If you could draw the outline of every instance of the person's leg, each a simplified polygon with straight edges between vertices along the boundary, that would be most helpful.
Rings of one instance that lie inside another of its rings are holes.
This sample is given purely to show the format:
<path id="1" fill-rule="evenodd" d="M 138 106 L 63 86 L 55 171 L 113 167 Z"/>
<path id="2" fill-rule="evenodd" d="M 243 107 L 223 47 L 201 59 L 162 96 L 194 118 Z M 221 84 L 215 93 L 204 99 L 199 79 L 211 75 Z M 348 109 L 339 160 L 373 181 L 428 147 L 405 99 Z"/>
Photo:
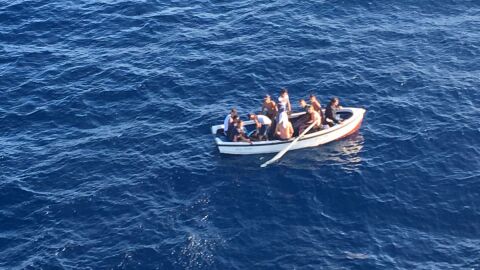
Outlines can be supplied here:
<path id="1" fill-rule="evenodd" d="M 275 136 L 276 123 L 276 121 L 274 120 L 272 120 L 272 124 L 271 124 L 269 129 L 268 136 L 270 138 L 274 138 Z"/>
<path id="2" fill-rule="evenodd" d="M 274 114 L 268 114 L 265 116 L 269 117 L 270 120 L 274 121 L 276 117 L 275 116 Z"/>
<path id="3" fill-rule="evenodd" d="M 262 125 L 261 129 L 260 127 L 259 136 L 260 140 L 262 140 L 262 139 L 267 137 L 268 127 L 267 125 Z"/>
<path id="4" fill-rule="evenodd" d="M 249 140 L 246 136 L 243 135 L 239 137 L 238 141 L 245 142 L 250 142 L 250 138 Z"/>

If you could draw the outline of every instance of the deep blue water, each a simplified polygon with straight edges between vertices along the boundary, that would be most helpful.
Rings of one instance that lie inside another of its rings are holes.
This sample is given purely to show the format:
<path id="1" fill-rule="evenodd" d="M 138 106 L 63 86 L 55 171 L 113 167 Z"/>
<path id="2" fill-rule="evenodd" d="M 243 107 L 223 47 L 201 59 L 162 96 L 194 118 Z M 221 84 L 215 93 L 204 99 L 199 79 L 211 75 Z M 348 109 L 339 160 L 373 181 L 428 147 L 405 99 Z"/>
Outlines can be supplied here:
<path id="1" fill-rule="evenodd" d="M 11 269 L 480 269 L 480 1 L 467 0 L 339 1 L 151 1 L 88 1 L 0 1 L 0 268 Z M 258 166 L 273 155 L 231 157 L 218 154 L 209 127 L 220 123 L 233 105 L 243 114 L 259 109 L 263 94 L 276 95 L 281 87 L 288 87 L 293 102 L 315 92 L 324 105 L 331 96 L 339 96 L 343 105 L 368 109 L 361 131 L 343 140 L 320 147 L 289 152 L 279 163 L 262 170 Z"/>

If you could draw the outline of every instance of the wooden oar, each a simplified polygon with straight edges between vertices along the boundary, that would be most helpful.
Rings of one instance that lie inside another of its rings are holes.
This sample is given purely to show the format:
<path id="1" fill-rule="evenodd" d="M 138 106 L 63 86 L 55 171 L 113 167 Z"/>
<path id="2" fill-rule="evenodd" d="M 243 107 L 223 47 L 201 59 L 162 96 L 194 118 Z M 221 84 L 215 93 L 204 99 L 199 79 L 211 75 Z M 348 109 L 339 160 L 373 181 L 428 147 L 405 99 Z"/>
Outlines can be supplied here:
<path id="1" fill-rule="evenodd" d="M 280 159 L 283 155 L 295 145 L 310 129 L 312 129 L 316 122 L 314 121 L 311 125 L 306 128 L 300 135 L 287 146 L 281 151 L 276 154 L 273 158 L 266 162 L 261 165 L 261 167 L 266 167 L 266 166 L 275 162 Z"/>

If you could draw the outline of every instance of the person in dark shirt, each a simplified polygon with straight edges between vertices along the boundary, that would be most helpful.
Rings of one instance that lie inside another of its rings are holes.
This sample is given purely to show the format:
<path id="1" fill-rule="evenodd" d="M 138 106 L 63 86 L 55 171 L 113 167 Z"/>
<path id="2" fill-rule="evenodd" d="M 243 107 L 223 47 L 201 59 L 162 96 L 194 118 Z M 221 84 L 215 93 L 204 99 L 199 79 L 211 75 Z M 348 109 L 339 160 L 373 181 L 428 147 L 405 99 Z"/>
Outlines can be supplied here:
<path id="1" fill-rule="evenodd" d="M 309 106 L 304 99 L 300 99 L 299 103 L 302 109 L 304 109 L 307 114 L 308 112 L 308 110 Z"/>
<path id="2" fill-rule="evenodd" d="M 300 106 L 305 112 L 305 114 L 298 117 L 294 120 L 292 125 L 293 125 L 294 130 L 298 131 L 301 127 L 305 125 L 305 123 L 309 121 L 310 119 L 309 109 L 310 105 L 307 104 L 304 99 L 301 99 L 299 102 Z"/>
<path id="3" fill-rule="evenodd" d="M 224 134 L 228 136 L 228 130 L 230 126 L 234 121 L 233 122 L 233 117 L 234 115 L 238 115 L 236 109 L 234 108 L 232 108 L 230 113 L 225 117 L 224 124 Z"/>
<path id="4" fill-rule="evenodd" d="M 341 107 L 339 104 L 339 99 L 335 97 L 331 99 L 331 100 L 325 111 L 325 116 L 327 124 L 331 127 L 335 125 L 335 124 L 339 124 L 343 121 L 337 116 L 337 110 L 341 108 Z"/>
<path id="5" fill-rule="evenodd" d="M 235 133 L 238 120 L 239 120 L 238 115 L 233 115 L 231 119 L 231 121 L 228 125 L 228 129 L 226 135 L 229 141 L 233 141 L 234 137 L 234 133 Z"/>
<path id="6" fill-rule="evenodd" d="M 237 120 L 237 126 L 234 130 L 233 137 L 233 142 L 245 142 L 252 143 L 252 142 L 248 137 L 245 132 L 243 124 L 243 121 L 239 120 Z"/>

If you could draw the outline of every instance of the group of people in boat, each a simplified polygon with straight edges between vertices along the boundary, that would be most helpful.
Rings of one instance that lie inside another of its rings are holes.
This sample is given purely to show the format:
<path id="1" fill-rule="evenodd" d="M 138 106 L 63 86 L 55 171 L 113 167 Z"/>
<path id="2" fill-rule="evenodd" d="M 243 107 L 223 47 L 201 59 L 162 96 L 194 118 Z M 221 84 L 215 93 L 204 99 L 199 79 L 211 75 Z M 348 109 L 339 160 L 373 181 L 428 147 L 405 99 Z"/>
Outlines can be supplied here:
<path id="1" fill-rule="evenodd" d="M 328 105 L 323 113 L 322 106 L 314 94 L 309 97 L 310 105 L 303 98 L 299 102 L 301 107 L 306 113 L 293 122 L 289 119 L 292 109 L 287 89 L 281 89 L 277 104 L 269 95 L 265 95 L 260 114 L 248 113 L 248 120 L 253 120 L 255 124 L 256 128 L 251 134 L 247 134 L 244 123 L 240 118 L 236 109 L 232 108 L 229 114 L 225 117 L 224 124 L 224 135 L 227 136 L 228 140 L 234 142 L 248 142 L 273 139 L 288 140 L 296 135 L 300 134 L 313 124 L 313 126 L 310 132 L 315 132 L 341 123 L 342 121 L 337 115 L 337 110 L 341 108 L 339 103 L 339 99 L 335 97 L 331 99 Z"/>

